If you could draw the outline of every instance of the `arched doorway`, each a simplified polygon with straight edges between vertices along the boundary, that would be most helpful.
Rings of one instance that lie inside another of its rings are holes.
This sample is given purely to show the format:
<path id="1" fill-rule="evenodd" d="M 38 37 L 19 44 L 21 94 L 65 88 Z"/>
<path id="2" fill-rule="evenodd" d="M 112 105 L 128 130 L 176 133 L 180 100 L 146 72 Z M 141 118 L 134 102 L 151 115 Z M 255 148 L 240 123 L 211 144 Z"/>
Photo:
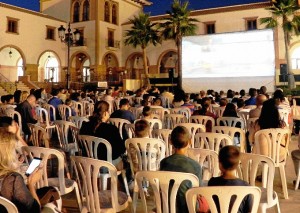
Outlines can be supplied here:
<path id="1" fill-rule="evenodd" d="M 119 70 L 118 60 L 114 53 L 107 53 L 104 57 L 104 62 L 106 69 L 106 78 L 109 84 L 112 85 L 116 84 L 120 84 L 120 73 L 118 72 Z"/>
<path id="2" fill-rule="evenodd" d="M 174 76 L 177 76 L 177 71 L 176 69 L 178 60 L 178 56 L 176 51 L 171 50 L 162 54 L 161 59 L 159 62 L 159 73 L 168 73 L 172 71 Z"/>
<path id="3" fill-rule="evenodd" d="M 127 78 L 136 79 L 141 79 L 141 75 L 144 74 L 144 66 L 143 57 L 142 53 L 135 53 L 131 55 L 130 55 L 127 60 L 126 67 L 126 72 L 127 70 L 126 76 Z M 149 65 L 149 62 L 148 63 Z"/>
<path id="4" fill-rule="evenodd" d="M 300 46 L 296 47 L 293 51 L 291 55 L 292 67 L 292 69 L 300 69 Z"/>
<path id="5" fill-rule="evenodd" d="M 45 52 L 41 55 L 39 60 L 38 77 L 38 81 L 43 82 L 41 81 L 48 82 L 59 82 L 61 78 L 59 75 L 60 64 L 57 56 L 54 52 L 50 51 L 46 51 L 48 52 Z"/>
<path id="6" fill-rule="evenodd" d="M 25 67 L 24 63 L 24 59 L 21 54 L 19 50 L 14 47 L 10 46 L 7 46 L 0 50 L 0 62 L 1 66 L 0 73 L 2 74 L 2 78 L 4 78 L 9 81 L 13 82 L 18 80 L 18 76 L 23 76 L 24 74 Z M 4 79 L 0 81 L 5 81 Z"/>
<path id="7" fill-rule="evenodd" d="M 71 77 L 72 81 L 77 82 L 89 82 L 93 80 L 93 76 L 91 76 L 90 67 L 90 59 L 88 55 L 82 52 L 75 54 L 72 58 L 72 64 L 71 66 L 73 70 L 75 67 L 75 72 L 71 73 Z"/>

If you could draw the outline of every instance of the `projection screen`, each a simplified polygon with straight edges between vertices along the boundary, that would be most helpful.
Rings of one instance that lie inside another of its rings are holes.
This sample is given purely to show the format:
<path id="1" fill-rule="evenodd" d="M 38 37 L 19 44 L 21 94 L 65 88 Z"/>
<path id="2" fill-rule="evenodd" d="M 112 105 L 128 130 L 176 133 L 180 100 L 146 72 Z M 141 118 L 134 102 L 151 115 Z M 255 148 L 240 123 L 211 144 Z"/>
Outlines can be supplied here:
<path id="1" fill-rule="evenodd" d="M 182 66 L 183 88 L 187 93 L 198 92 L 201 90 L 214 89 L 215 91 L 232 89 L 236 91 L 243 89 L 247 90 L 252 87 L 259 88 L 263 85 L 266 86 L 269 92 L 274 91 L 275 73 L 275 57 L 273 36 L 273 32 L 270 28 L 266 30 L 259 30 L 220 34 L 192 36 L 184 37 L 182 43 Z"/>

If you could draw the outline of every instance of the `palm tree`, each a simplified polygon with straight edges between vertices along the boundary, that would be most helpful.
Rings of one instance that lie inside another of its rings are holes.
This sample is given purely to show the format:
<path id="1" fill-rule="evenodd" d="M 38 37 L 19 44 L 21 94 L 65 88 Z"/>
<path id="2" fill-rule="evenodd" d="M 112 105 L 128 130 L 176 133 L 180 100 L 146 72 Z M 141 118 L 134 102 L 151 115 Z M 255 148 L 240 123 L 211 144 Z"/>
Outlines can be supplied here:
<path id="1" fill-rule="evenodd" d="M 149 14 L 146 14 L 142 12 L 135 16 L 131 19 L 129 19 L 130 23 L 133 25 L 130 30 L 126 31 L 125 45 L 131 45 L 135 48 L 138 46 L 140 46 L 142 50 L 143 56 L 144 69 L 146 84 L 148 85 L 150 84 L 149 80 L 148 69 L 146 49 L 149 44 L 153 44 L 155 46 L 160 42 L 160 38 L 158 34 L 158 25 L 155 23 L 151 23 L 150 19 L 149 18 Z"/>
<path id="2" fill-rule="evenodd" d="M 178 86 L 181 90 L 182 88 L 182 46 L 181 48 L 182 42 L 182 37 L 185 36 L 195 35 L 197 27 L 196 22 L 198 22 L 198 20 L 193 18 L 190 18 L 190 10 L 188 9 L 189 1 L 182 3 L 178 0 L 174 0 L 170 11 L 167 11 L 168 16 L 167 16 L 164 21 L 166 22 L 161 23 L 162 31 L 162 37 L 167 40 L 168 39 L 172 39 L 174 40 L 177 47 L 178 57 Z"/>
<path id="3" fill-rule="evenodd" d="M 292 70 L 289 49 L 290 42 L 292 35 L 299 35 L 300 19 L 296 14 L 300 8 L 298 4 L 297 0 L 278 0 L 272 2 L 272 6 L 265 9 L 270 11 L 273 17 L 266 17 L 260 19 L 261 24 L 266 24 L 266 28 L 274 28 L 278 27 L 282 28 L 284 34 L 285 54 L 285 58 L 287 63 L 288 79 L 289 88 L 291 89 L 295 88 L 295 81 L 294 76 Z"/>

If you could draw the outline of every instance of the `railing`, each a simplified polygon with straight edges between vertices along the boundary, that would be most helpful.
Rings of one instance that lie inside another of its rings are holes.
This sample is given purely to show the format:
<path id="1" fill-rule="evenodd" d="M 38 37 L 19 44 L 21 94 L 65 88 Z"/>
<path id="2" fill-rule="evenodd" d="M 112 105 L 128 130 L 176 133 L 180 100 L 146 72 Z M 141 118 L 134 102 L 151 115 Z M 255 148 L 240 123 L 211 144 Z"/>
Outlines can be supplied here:
<path id="1" fill-rule="evenodd" d="M 7 93 L 12 94 L 14 93 L 17 88 L 16 83 L 14 82 L 10 82 L 10 80 L 4 76 L 4 75 L 0 73 L 0 86 L 5 90 L 6 90 Z"/>

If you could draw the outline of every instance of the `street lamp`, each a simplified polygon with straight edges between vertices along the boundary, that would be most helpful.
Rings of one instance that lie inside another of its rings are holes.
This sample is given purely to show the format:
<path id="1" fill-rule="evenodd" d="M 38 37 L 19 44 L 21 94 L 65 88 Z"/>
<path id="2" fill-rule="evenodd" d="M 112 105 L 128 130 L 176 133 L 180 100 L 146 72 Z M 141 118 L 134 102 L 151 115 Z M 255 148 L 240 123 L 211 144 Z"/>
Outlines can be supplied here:
<path id="1" fill-rule="evenodd" d="M 70 67 L 70 49 L 71 45 L 76 44 L 74 43 L 80 39 L 80 33 L 78 29 L 75 30 L 74 33 L 71 33 L 70 22 L 68 25 L 67 34 L 65 29 L 62 24 L 58 29 L 58 33 L 59 37 L 61 40 L 61 42 L 65 43 L 67 46 L 67 75 L 66 73 L 67 80 L 67 84 L 66 88 L 69 89 L 69 85 Z"/>

